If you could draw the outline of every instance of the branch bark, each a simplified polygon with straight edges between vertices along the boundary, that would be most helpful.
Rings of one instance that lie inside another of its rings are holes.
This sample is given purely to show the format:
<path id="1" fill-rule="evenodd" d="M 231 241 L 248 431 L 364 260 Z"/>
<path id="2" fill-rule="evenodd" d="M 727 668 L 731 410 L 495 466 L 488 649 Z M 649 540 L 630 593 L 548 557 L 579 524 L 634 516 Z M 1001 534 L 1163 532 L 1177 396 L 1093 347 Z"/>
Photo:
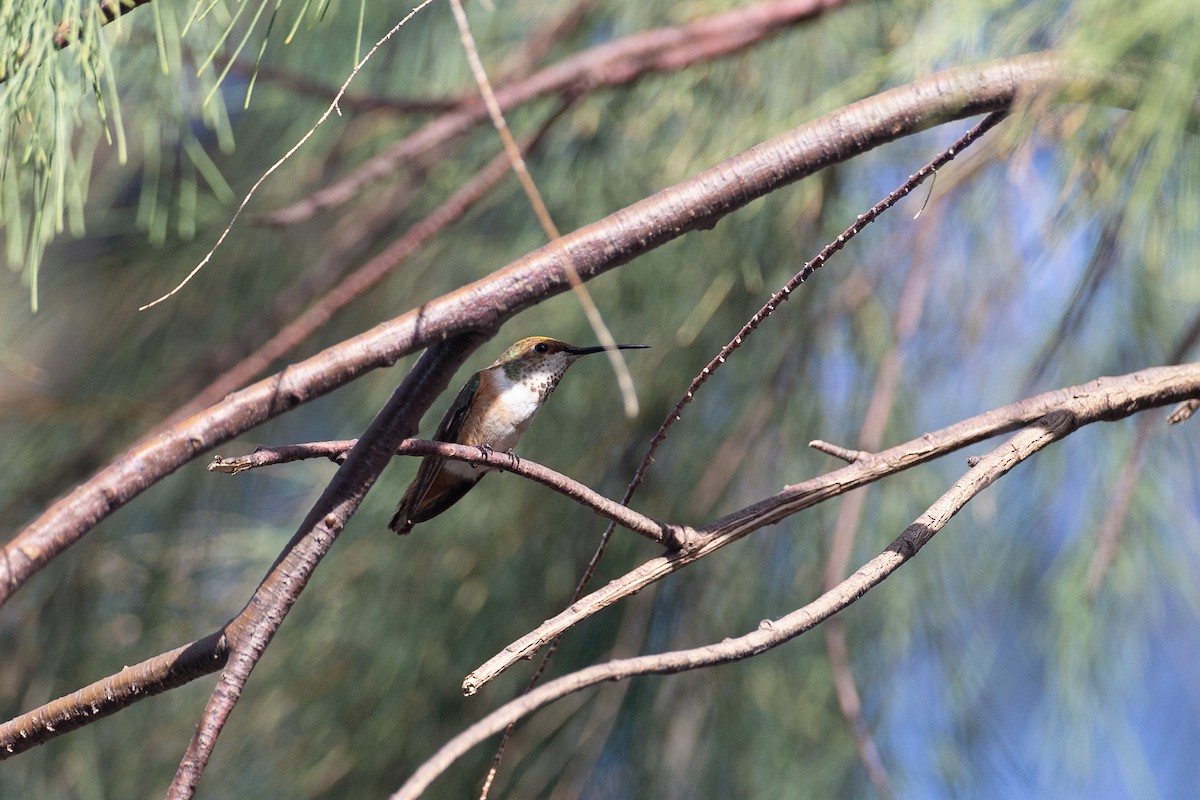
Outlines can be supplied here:
<path id="1" fill-rule="evenodd" d="M 1046 393 L 963 421 L 876 454 L 860 453 L 854 464 L 787 488 L 781 493 L 693 532 L 698 539 L 693 550 L 669 553 L 646 564 L 590 596 L 510 647 L 517 648 L 505 664 L 496 656 L 469 676 L 469 695 L 509 664 L 538 650 L 537 637 L 553 638 L 576 622 L 742 536 L 827 499 L 982 440 L 1032 424 L 1041 417 L 1062 409 L 1072 410 L 1081 425 L 1125 416 L 1150 408 L 1200 396 L 1200 363 L 1179 366 L 1155 368 Z M 240 641 L 287 578 L 308 577 L 294 566 L 298 551 L 313 555 L 310 543 L 294 541 L 265 579 L 248 606 L 225 626 L 207 637 L 145 661 L 0 725 L 0 760 L 153 695 L 223 668 L 235 641 Z M 411 449 L 413 455 L 465 455 L 503 467 L 513 466 L 508 455 L 482 453 L 456 445 L 409 440 L 396 448 Z M 293 454 L 306 452 L 316 457 L 334 457 L 355 442 L 347 441 L 294 446 Z M 283 453 L 267 450 L 267 464 Z M 522 459 L 522 470 L 530 465 Z"/>
<path id="2" fill-rule="evenodd" d="M 513 454 L 490 452 L 471 446 L 408 438 L 397 447 L 396 454 L 422 457 L 433 456 L 490 466 L 525 477 L 562 494 L 589 508 L 601 516 L 658 544 L 668 544 L 686 536 L 673 526 L 658 522 L 602 495 L 570 477 L 537 463 Z M 281 446 L 276 448 L 260 448 L 253 453 L 232 459 L 218 458 L 207 467 L 210 471 L 237 474 L 251 469 L 305 459 L 324 458 L 340 461 L 355 444 L 355 439 Z"/>
<path id="3" fill-rule="evenodd" d="M 104 517 L 193 458 L 271 418 L 425 346 L 466 331 L 492 331 L 516 313 L 567 289 L 566 262 L 572 263 L 583 280 L 594 278 L 690 231 L 713 227 L 719 219 L 776 189 L 885 143 L 949 120 L 1007 108 L 1020 96 L 1068 84 L 1076 91 L 1098 86 L 1096 76 L 1071 70 L 1059 54 L 1041 53 L 979 66 L 949 70 L 852 104 L 757 146 L 714 167 L 548 244 L 485 278 L 425 304 L 263 380 L 133 448 L 56 503 L 9 542 L 0 555 L 0 603 L 12 595 L 34 572 L 85 534 Z"/>
<path id="4" fill-rule="evenodd" d="M 441 392 L 467 355 L 484 340 L 481 334 L 467 334 L 428 349 L 351 450 L 346 459 L 241 613 L 224 627 L 229 644 L 229 659 L 198 723 L 167 795 L 173 800 L 191 798 L 223 728 L 250 675 L 304 587 L 390 459 L 401 441 L 413 434 L 424 409 Z"/>

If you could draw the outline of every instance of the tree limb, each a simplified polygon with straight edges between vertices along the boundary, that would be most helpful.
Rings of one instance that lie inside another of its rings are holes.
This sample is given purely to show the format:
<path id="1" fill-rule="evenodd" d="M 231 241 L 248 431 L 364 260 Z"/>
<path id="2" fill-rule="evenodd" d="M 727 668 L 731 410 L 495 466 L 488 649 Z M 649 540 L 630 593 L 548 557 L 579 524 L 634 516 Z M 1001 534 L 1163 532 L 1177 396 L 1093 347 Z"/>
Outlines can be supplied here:
<path id="1" fill-rule="evenodd" d="M 432 347 L 425 353 L 360 438 L 240 614 L 224 626 L 229 645 L 228 660 L 206 706 L 169 789 L 168 798 L 178 800 L 192 797 L 220 734 L 251 673 L 302 590 L 392 456 L 400 442 L 416 431 L 418 421 L 428 404 L 441 392 L 468 354 L 484 340 L 484 334 L 466 334 Z"/>
<path id="2" fill-rule="evenodd" d="M 1102 378 L 1083 385 L 1050 392 L 973 417 L 876 454 L 865 454 L 854 464 L 786 488 L 783 492 L 699 529 L 700 542 L 694 551 L 670 553 L 648 563 L 581 601 L 577 617 L 562 625 L 562 614 L 547 623 L 562 630 L 627 595 L 750 532 L 830 498 L 974 443 L 1034 423 L 1041 417 L 1063 408 L 1072 409 L 1082 424 L 1124 416 L 1200 394 L 1200 363 L 1149 369 L 1114 378 Z M 210 636 L 147 660 L 0 725 L 0 758 L 22 751 L 142 699 L 210 673 L 224 666 L 234 638 L 244 635 L 245 620 L 256 614 L 253 599 L 238 617 Z M 474 449 L 410 439 L 402 444 L 416 455 L 432 453 L 451 456 Z M 469 677 L 471 694 L 505 667 L 495 657 Z M 346 450 L 352 441 L 293 446 L 298 454 L 304 450 L 327 457 Z M 541 628 L 513 645 L 521 648 L 513 660 L 532 654 L 539 647 L 529 641 L 542 633 Z M 279 590 L 280 570 L 278 561 L 256 593 L 256 598 L 268 589 Z M 475 452 L 474 460 L 488 459 L 500 468 L 512 466 L 507 455 Z M 278 455 L 279 450 L 262 452 Z"/>
<path id="3" fill-rule="evenodd" d="M 1068 84 L 1077 92 L 1100 85 L 1096 76 L 1071 70 L 1059 54 L 1041 53 L 977 66 L 947 70 L 845 107 L 759 145 L 716 166 L 544 246 L 491 275 L 423 305 L 250 386 L 131 449 L 61 499 L 8 542 L 0 556 L 0 604 L 30 576 L 120 506 L 195 457 L 265 421 L 434 342 L 469 330 L 492 330 L 522 310 L 567 289 L 564 263 L 569 258 L 584 281 L 594 278 L 692 230 L 710 228 L 724 216 L 789 183 L 878 146 L 945 121 L 1007 108 L 1020 96 Z"/>
<path id="4" fill-rule="evenodd" d="M 568 476 L 515 454 L 491 452 L 472 446 L 408 438 L 397 447 L 396 454 L 424 457 L 433 456 L 490 466 L 525 477 L 562 494 L 614 522 L 659 544 L 670 544 L 686 537 L 686 533 L 673 526 L 658 522 L 604 496 Z M 342 440 L 257 449 L 254 453 L 230 459 L 218 457 L 207 467 L 210 471 L 235 474 L 259 467 L 312 458 L 327 458 L 340 462 L 356 440 Z"/>

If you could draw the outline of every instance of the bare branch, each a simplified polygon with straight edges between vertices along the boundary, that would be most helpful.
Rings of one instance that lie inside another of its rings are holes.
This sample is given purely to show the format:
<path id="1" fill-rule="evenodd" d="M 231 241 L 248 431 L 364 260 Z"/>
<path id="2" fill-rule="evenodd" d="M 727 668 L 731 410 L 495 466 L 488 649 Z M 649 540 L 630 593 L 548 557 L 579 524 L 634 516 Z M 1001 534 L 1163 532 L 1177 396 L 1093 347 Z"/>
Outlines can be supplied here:
<path id="1" fill-rule="evenodd" d="M 0 725 L 0 761 L 116 712 L 142 699 L 156 695 L 217 671 L 225 665 L 228 655 L 228 645 L 222 629 L 208 636 L 124 669 L 115 674 Z"/>
<path id="2" fill-rule="evenodd" d="M 842 493 L 990 437 L 1033 423 L 1040 417 L 1063 408 L 1072 409 L 1081 424 L 1112 419 L 1200 394 L 1200 363 L 1156 368 L 1047 393 L 964 421 L 881 452 L 875 457 L 790 487 L 783 492 L 694 532 L 698 547 L 653 560 L 582 601 L 575 617 L 562 624 L 563 614 L 546 624 L 559 628 L 552 638 L 567 627 L 685 565 L 756 529 Z M 316 562 L 300 572 L 292 571 L 298 552 L 319 559 L 306 542 L 295 543 L 295 537 L 245 609 L 222 629 L 198 641 L 140 663 L 0 726 L 0 757 L 23 750 L 139 700 L 220 669 L 236 642 L 253 633 L 252 624 L 263 615 L 263 604 L 280 602 L 281 584 L 309 575 Z M 516 471 L 531 466 L 524 460 L 514 463 L 512 457 L 444 443 L 405 440 L 401 445 L 413 455 L 472 456 L 473 460 Z M 468 695 L 501 670 L 495 657 L 468 678 Z M 354 442 L 327 442 L 316 446 L 294 445 L 296 453 L 335 455 Z M 513 644 L 518 658 L 532 654 L 539 646 L 530 640 L 546 634 L 540 629 Z M 325 551 L 340 530 L 337 519 L 324 545 Z"/>
<path id="3" fill-rule="evenodd" d="M 564 474 L 514 454 L 492 452 L 471 446 L 409 438 L 399 445 L 396 454 L 422 457 L 433 456 L 493 467 L 525 477 L 562 494 L 608 519 L 659 544 L 669 544 L 686 534 L 672 530 L 676 527 L 660 523 L 606 497 Z M 218 458 L 207 467 L 210 471 L 237 474 L 254 468 L 311 458 L 327 458 L 341 462 L 356 440 L 342 440 L 257 449 L 254 453 L 231 459 Z"/>
<path id="4" fill-rule="evenodd" d="M 302 590 L 392 456 L 400 442 L 416 431 L 418 420 L 430 401 L 443 390 L 456 369 L 484 338 L 482 334 L 466 334 L 428 349 L 360 438 L 240 614 L 224 627 L 229 643 L 229 659 L 211 695 L 169 789 L 167 797 L 178 800 L 192 797 L 220 734 L 251 673 Z"/>
<path id="5" fill-rule="evenodd" d="M 520 659 L 527 658 L 579 622 L 750 533 L 833 497 L 980 441 L 1024 427 L 1055 411 L 1069 411 L 1081 424 L 1121 418 L 1140 411 L 1200 395 L 1200 362 L 1186 365 L 1151 368 L 1123 376 L 1102 378 L 1073 387 L 1052 391 L 976 416 L 885 450 L 870 458 L 788 487 L 776 495 L 697 529 L 697 540 L 691 548 L 654 558 L 582 599 L 511 644 L 467 676 L 462 688 L 469 696 Z"/>
<path id="6" fill-rule="evenodd" d="M 751 149 L 693 177 L 578 230 L 484 278 L 336 345 L 230 396 L 214 406 L 135 446 L 61 499 L 7 543 L 0 555 L 0 599 L 2 603 L 42 566 L 81 537 L 107 515 L 191 459 L 273 417 L 430 344 L 465 331 L 491 330 L 522 310 L 567 289 L 563 263 L 569 257 L 583 280 L 589 280 L 692 230 L 712 227 L 720 218 L 766 194 L 829 165 L 949 119 L 1006 108 L 1019 96 L 1067 85 L 1080 92 L 1100 85 L 1096 76 L 1071 70 L 1059 54 L 1044 53 L 939 73 L 838 110 Z"/>
<path id="7" fill-rule="evenodd" d="M 913 523 L 879 555 L 859 568 L 854 574 L 812 602 L 777 620 L 764 620 L 757 629 L 743 636 L 691 649 L 613 661 L 589 667 L 550 682 L 502 706 L 446 743 L 392 796 L 392 800 L 415 800 L 436 778 L 469 749 L 519 719 L 564 696 L 604 682 L 617 681 L 638 675 L 671 674 L 738 661 L 763 653 L 806 632 L 859 599 L 916 554 L 971 498 L 1037 451 L 1066 436 L 1076 428 L 1074 416 L 1067 412 L 1053 412 L 993 450 Z"/>

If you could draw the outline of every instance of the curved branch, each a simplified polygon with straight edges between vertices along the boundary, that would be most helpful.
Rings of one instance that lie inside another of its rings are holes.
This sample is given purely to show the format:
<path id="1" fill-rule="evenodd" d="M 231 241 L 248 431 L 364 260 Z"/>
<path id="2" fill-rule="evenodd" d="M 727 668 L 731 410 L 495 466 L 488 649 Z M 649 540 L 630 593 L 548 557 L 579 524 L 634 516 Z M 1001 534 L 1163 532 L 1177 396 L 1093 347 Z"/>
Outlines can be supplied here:
<path id="1" fill-rule="evenodd" d="M 647 674 L 670 674 L 739 661 L 759 654 L 797 637 L 855 602 L 916 554 L 972 498 L 1029 456 L 1069 434 L 1077 427 L 1071 412 L 1054 412 L 1018 433 L 987 455 L 882 552 L 841 583 L 812 602 L 777 620 L 764 620 L 757 629 L 743 636 L 691 649 L 613 661 L 589 667 L 550 682 L 506 704 L 453 738 L 415 771 L 406 783 L 392 796 L 392 800 L 415 800 L 432 781 L 469 749 L 515 721 L 568 694 L 602 683 Z"/>
<path id="2" fill-rule="evenodd" d="M 463 690 L 468 697 L 520 659 L 527 658 L 574 625 L 630 595 L 758 529 L 845 492 L 983 440 L 1024 427 L 1055 411 L 1070 411 L 1082 424 L 1121 418 L 1137 412 L 1200 395 L 1200 363 L 1152 368 L 1122 376 L 1101 378 L 1082 385 L 1049 392 L 979 415 L 872 455 L 866 455 L 851 465 L 788 487 L 776 495 L 698 529 L 696 538 L 689 548 L 652 559 L 577 602 L 500 651 L 464 679 Z"/>
<path id="3" fill-rule="evenodd" d="M 396 454 L 424 457 L 433 456 L 490 466 L 525 477 L 562 494 L 608 519 L 659 544 L 668 544 L 687 535 L 673 526 L 658 522 L 602 495 L 570 477 L 537 463 L 513 454 L 492 452 L 472 446 L 408 438 L 398 446 Z M 218 457 L 207 467 L 210 471 L 235 474 L 259 467 L 312 458 L 327 458 L 340 462 L 356 441 L 343 440 L 282 446 L 275 448 L 259 448 L 254 453 L 231 459 Z"/>
<path id="4" fill-rule="evenodd" d="M 9 542 L 0 555 L 0 604 L 38 569 L 85 534 L 104 517 L 193 458 L 263 422 L 421 348 L 466 330 L 491 331 L 520 311 L 567 289 L 565 265 L 569 259 L 583 280 L 594 278 L 690 231 L 713 227 L 718 220 L 757 198 L 830 165 L 944 121 L 1007 108 L 1020 96 L 1068 84 L 1078 91 L 1100 85 L 1096 76 L 1072 71 L 1059 54 L 1041 53 L 988 64 L 945 71 L 850 105 L 761 144 L 714 167 L 546 245 L 485 278 L 419 307 L 233 394 L 221 402 L 129 450 L 56 503 Z"/>

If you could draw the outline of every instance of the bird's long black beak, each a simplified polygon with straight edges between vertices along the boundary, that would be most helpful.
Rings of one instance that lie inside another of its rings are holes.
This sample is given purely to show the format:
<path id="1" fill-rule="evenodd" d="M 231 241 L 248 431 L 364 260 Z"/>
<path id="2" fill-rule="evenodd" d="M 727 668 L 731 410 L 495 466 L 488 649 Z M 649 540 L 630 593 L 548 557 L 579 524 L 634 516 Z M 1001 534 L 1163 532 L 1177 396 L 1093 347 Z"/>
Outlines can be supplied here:
<path id="1" fill-rule="evenodd" d="M 603 352 L 608 348 L 602 346 L 596 346 L 594 347 L 586 347 L 582 348 L 572 347 L 565 349 L 568 354 L 579 356 L 596 353 Z M 650 346 L 645 344 L 616 344 L 615 348 L 621 350 L 644 349 L 649 349 Z"/>

